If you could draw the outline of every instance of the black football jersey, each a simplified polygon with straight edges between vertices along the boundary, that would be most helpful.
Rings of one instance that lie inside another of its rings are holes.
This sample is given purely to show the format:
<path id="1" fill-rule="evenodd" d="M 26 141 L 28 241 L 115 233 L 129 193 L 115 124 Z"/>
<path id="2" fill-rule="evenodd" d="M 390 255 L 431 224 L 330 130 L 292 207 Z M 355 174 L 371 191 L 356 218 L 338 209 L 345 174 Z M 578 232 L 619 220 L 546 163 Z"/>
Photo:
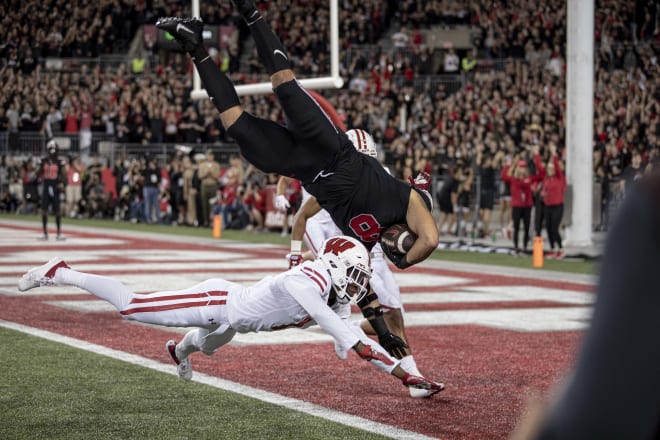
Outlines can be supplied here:
<path id="1" fill-rule="evenodd" d="M 334 163 L 329 169 L 321 170 L 312 182 L 303 182 L 305 189 L 316 198 L 320 205 L 329 212 L 335 223 L 344 234 L 359 239 L 369 250 L 377 243 L 384 229 L 393 224 L 406 222 L 406 215 L 411 189 L 410 185 L 391 176 L 376 159 L 358 152 L 343 133 L 339 133 L 343 137 L 342 146 Z"/>
<path id="2" fill-rule="evenodd" d="M 64 168 L 64 163 L 58 159 L 44 158 L 41 163 L 40 174 L 44 184 L 50 186 L 57 186 L 62 180 L 62 171 Z"/>

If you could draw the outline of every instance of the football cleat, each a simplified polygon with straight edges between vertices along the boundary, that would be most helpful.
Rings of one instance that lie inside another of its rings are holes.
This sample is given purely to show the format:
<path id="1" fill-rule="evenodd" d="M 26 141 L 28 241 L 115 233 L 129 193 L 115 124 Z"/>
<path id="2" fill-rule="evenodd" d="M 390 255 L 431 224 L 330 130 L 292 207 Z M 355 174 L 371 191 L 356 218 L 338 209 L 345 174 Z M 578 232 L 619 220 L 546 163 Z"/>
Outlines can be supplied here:
<path id="1" fill-rule="evenodd" d="M 239 13 L 244 20 L 249 24 L 253 23 L 257 19 L 260 17 L 254 0 L 232 0 L 232 2 Z"/>
<path id="2" fill-rule="evenodd" d="M 409 393 L 412 398 L 427 398 L 431 396 L 436 393 L 434 393 L 429 390 L 416 388 L 412 387 L 409 387 Z"/>
<path id="3" fill-rule="evenodd" d="M 430 381 L 420 376 L 417 376 L 406 373 L 402 379 L 402 383 L 406 386 L 412 388 L 424 390 L 428 391 L 428 396 L 424 397 L 429 397 L 445 389 L 445 385 L 442 383 Z"/>
<path id="4" fill-rule="evenodd" d="M 18 287 L 19 291 L 26 291 L 41 286 L 54 285 L 53 278 L 58 268 L 70 268 L 64 261 L 57 257 L 52 259 L 47 263 L 41 266 L 36 267 L 30 270 L 22 276 L 18 283 Z"/>
<path id="5" fill-rule="evenodd" d="M 65 241 L 66 239 L 63 235 L 59 234 L 56 236 L 56 240 L 59 241 Z"/>
<path id="6" fill-rule="evenodd" d="M 37 239 L 40 241 L 48 241 L 48 235 L 45 234 L 41 236 Z"/>
<path id="7" fill-rule="evenodd" d="M 168 352 L 177 366 L 177 370 L 178 376 L 182 379 L 187 380 L 191 380 L 193 373 L 191 363 L 189 358 L 180 359 L 176 354 L 176 349 L 177 343 L 173 340 L 169 340 L 166 344 L 166 348 Z"/>
<path id="8" fill-rule="evenodd" d="M 156 27 L 169 33 L 182 47 L 186 51 L 191 52 L 197 47 L 201 45 L 203 40 L 202 36 L 203 26 L 203 22 L 198 18 L 166 17 L 164 18 L 160 18 L 156 23 Z"/>

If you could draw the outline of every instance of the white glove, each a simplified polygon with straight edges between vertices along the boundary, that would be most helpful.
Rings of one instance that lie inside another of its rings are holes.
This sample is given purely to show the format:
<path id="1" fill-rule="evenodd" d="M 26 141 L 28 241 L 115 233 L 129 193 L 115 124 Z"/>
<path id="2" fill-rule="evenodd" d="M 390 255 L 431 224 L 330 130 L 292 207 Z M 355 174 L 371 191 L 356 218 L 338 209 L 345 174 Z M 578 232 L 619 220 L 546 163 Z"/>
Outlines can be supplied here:
<path id="1" fill-rule="evenodd" d="M 276 196 L 275 201 L 275 208 L 281 211 L 286 211 L 289 207 L 290 209 L 290 204 L 286 197 L 287 196 L 285 196 L 281 194 Z"/>

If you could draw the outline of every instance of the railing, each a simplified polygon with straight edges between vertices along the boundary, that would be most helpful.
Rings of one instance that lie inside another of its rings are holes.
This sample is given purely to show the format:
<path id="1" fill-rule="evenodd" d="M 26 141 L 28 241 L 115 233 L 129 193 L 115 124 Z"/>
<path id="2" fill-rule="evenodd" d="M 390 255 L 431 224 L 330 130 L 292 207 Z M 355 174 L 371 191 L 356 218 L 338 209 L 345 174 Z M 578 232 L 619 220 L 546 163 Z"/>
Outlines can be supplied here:
<path id="1" fill-rule="evenodd" d="M 67 134 L 63 133 L 55 134 L 54 139 L 58 142 L 62 155 L 98 156 L 108 160 L 109 166 L 119 157 L 141 157 L 149 155 L 165 161 L 176 151 L 186 151 L 195 150 L 202 153 L 208 150 L 212 150 L 217 160 L 222 163 L 228 163 L 230 156 L 241 152 L 235 143 L 209 143 L 205 144 L 165 143 L 148 144 L 134 143 L 124 143 L 116 142 L 113 136 L 102 133 L 93 132 L 90 151 L 81 151 L 79 134 Z M 48 138 L 37 132 L 19 132 L 15 140 L 15 144 L 10 147 L 10 137 L 6 131 L 1 131 L 0 136 L 0 155 L 8 155 L 27 158 L 45 155 Z"/>
<path id="2" fill-rule="evenodd" d="M 95 67 L 111 67 L 115 68 L 124 63 L 130 72 L 130 66 L 131 60 L 127 54 L 108 54 L 93 58 L 58 58 L 50 57 L 45 59 L 45 71 L 71 71 L 80 72 L 80 68 L 83 66 L 87 66 L 90 71 Z"/>
<path id="3" fill-rule="evenodd" d="M 0 132 L 0 154 L 22 155 L 27 156 L 43 155 L 49 138 L 43 134 L 36 132 L 20 132 L 12 134 L 5 131 Z M 63 151 L 68 151 L 76 155 L 81 154 L 79 134 L 57 133 L 53 137 L 58 143 Z M 99 144 L 114 139 L 114 136 L 108 135 L 104 133 L 96 133 L 92 132 L 91 143 L 89 150 L 81 153 L 94 154 L 99 153 Z"/>

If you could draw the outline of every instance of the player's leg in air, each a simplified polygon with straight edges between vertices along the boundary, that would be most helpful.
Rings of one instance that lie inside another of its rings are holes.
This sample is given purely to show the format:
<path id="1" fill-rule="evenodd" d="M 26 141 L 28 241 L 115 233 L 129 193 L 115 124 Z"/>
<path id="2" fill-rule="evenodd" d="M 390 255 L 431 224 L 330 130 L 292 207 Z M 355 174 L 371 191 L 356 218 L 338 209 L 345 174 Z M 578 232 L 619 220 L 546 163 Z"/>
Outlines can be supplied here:
<path id="1" fill-rule="evenodd" d="M 203 27 L 202 21 L 196 18 L 169 17 L 158 20 L 155 26 L 170 33 L 190 55 L 200 75 L 203 84 L 210 98 L 220 113 L 221 121 L 228 132 L 238 143 L 245 158 L 263 172 L 272 172 L 311 181 L 318 173 L 333 162 L 341 145 L 336 128 L 312 97 L 304 91 L 295 79 L 289 58 L 282 44 L 269 28 L 252 2 L 236 2 L 254 37 L 260 57 L 270 77 L 277 97 L 285 112 L 287 119 L 286 127 L 269 120 L 255 117 L 242 109 L 236 90 L 227 76 L 219 70 L 204 47 L 201 34 Z"/>
<path id="2" fill-rule="evenodd" d="M 254 0 L 232 0 L 241 16 L 248 26 L 255 42 L 259 58 L 270 77 L 271 83 L 278 100 L 284 111 L 288 128 L 294 132 L 296 136 L 309 141 L 309 146 L 321 145 L 323 149 L 317 153 L 327 155 L 328 160 L 333 159 L 339 149 L 338 130 L 328 116 L 310 94 L 297 82 L 289 57 L 285 48 L 256 7 Z"/>
<path id="3" fill-rule="evenodd" d="M 81 272 L 72 269 L 58 257 L 43 265 L 32 269 L 22 276 L 18 284 L 19 291 L 26 291 L 37 287 L 51 285 L 65 285 L 78 287 L 113 305 L 125 319 L 146 323 L 174 327 L 198 327 L 189 331 L 178 345 L 175 341 L 168 341 L 166 348 L 177 365 L 178 374 L 183 379 L 190 380 L 193 375 L 189 355 L 199 350 L 209 356 L 233 338 L 236 331 L 230 328 L 225 304 L 228 292 L 234 284 L 220 279 L 210 279 L 184 290 L 156 292 L 149 294 L 137 294 L 121 282 L 113 278 Z"/>

